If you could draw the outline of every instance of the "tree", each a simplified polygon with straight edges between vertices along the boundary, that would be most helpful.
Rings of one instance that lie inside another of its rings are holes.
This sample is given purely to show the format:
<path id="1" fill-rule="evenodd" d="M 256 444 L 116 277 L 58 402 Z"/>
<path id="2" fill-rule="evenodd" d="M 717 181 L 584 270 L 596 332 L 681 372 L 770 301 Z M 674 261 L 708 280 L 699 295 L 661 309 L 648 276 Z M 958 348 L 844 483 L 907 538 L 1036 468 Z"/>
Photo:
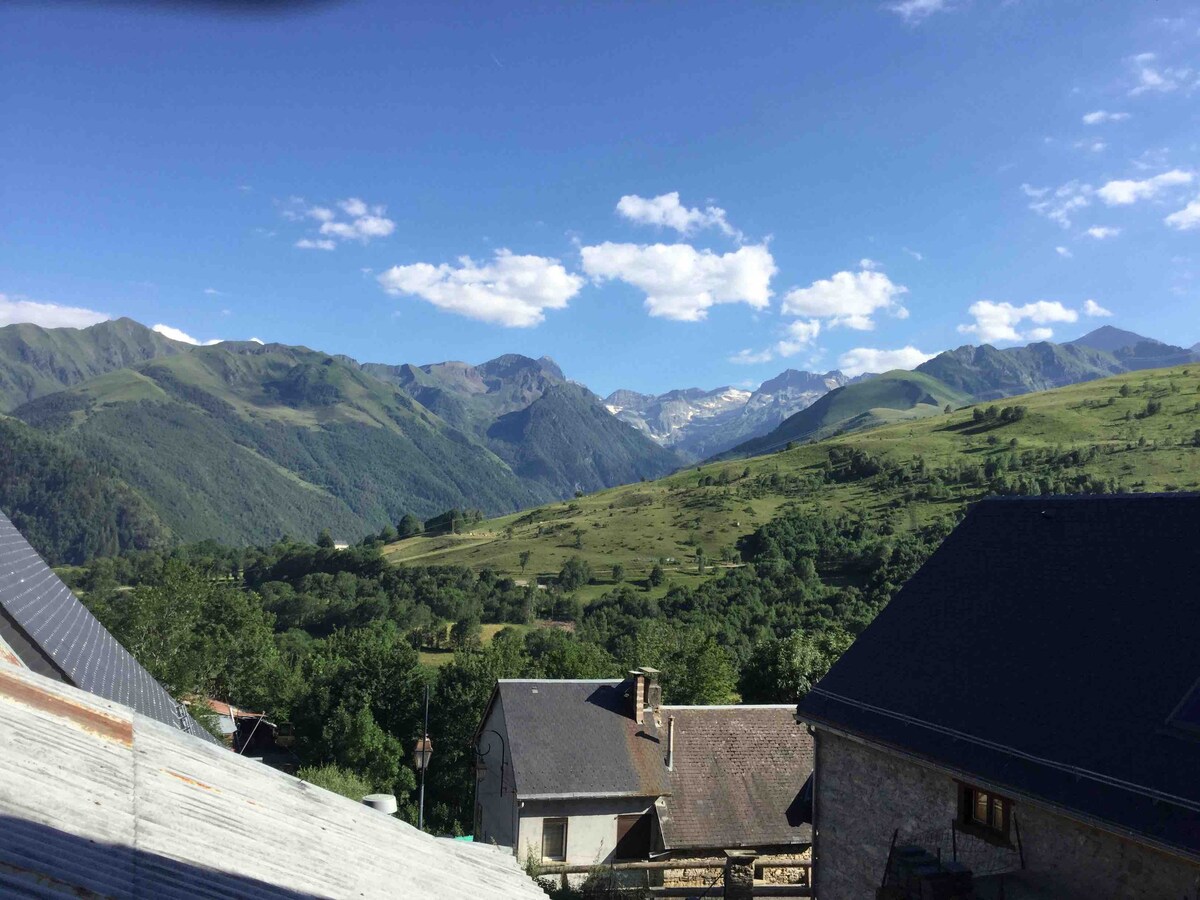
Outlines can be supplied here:
<path id="1" fill-rule="evenodd" d="M 623 565 L 620 563 L 614 563 L 612 567 L 612 578 L 613 582 L 618 583 L 622 582 L 625 577 L 625 571 Z"/>
<path id="2" fill-rule="evenodd" d="M 680 627 L 659 618 L 641 622 L 632 638 L 621 641 L 619 657 L 626 663 L 626 669 L 648 666 L 660 669 L 665 702 L 688 705 L 724 704 L 732 698 L 736 684 L 736 673 L 730 656 L 717 642 L 714 636 L 691 626 Z"/>
<path id="3" fill-rule="evenodd" d="M 524 574 L 533 552 L 527 549 L 520 552 L 519 557 L 519 563 L 522 574 Z"/>
<path id="4" fill-rule="evenodd" d="M 573 591 L 592 581 L 592 572 L 590 566 L 585 560 L 578 556 L 571 556 L 564 565 L 560 571 L 558 578 L 558 583 L 564 591 Z"/>
<path id="5" fill-rule="evenodd" d="M 471 610 L 467 615 L 455 622 L 450 633 L 452 647 L 457 650 L 468 650 L 480 646 L 482 630 L 480 616 L 476 610 Z"/>
<path id="6" fill-rule="evenodd" d="M 951 414 L 953 411 L 952 405 L 948 403 L 944 408 L 944 414 Z"/>
<path id="7" fill-rule="evenodd" d="M 406 513 L 400 520 L 397 526 L 398 538 L 403 539 L 421 534 L 426 529 L 421 520 L 411 513 Z"/>
<path id="8" fill-rule="evenodd" d="M 586 533 L 584 529 L 577 527 L 572 530 L 575 537 L 574 547 L 577 549 L 582 549 L 583 545 L 582 539 L 584 534 Z"/>
<path id="9" fill-rule="evenodd" d="M 830 626 L 822 630 L 810 633 L 798 630 L 785 638 L 767 640 L 757 645 L 741 674 L 739 689 L 745 702 L 799 702 L 826 673 L 854 639 L 839 627 Z"/>
<path id="10" fill-rule="evenodd" d="M 334 539 L 328 529 L 323 529 L 320 533 L 317 539 L 317 546 L 323 549 L 333 549 L 335 545 Z"/>
<path id="11" fill-rule="evenodd" d="M 650 586 L 657 587 L 661 585 L 665 580 L 665 572 L 661 564 L 655 563 L 649 572 L 647 580 Z"/>

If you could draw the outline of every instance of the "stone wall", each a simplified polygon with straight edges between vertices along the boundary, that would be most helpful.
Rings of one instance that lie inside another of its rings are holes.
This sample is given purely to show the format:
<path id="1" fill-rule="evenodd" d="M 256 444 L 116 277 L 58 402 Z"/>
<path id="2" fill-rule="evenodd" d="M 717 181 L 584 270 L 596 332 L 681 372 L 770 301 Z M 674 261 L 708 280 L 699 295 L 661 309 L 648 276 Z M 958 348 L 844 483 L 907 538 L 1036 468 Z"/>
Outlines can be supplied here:
<path id="1" fill-rule="evenodd" d="M 817 771 L 815 793 L 815 892 L 819 900 L 854 900 L 874 897 L 883 876 L 892 835 L 898 829 L 902 837 L 948 828 L 957 814 L 958 782 L 948 774 L 881 751 L 818 728 L 816 743 Z M 1106 898 L 1189 898 L 1195 896 L 1200 872 L 1198 865 L 1069 819 L 1028 801 L 1014 802 L 1027 867 L 1062 900 Z"/>
<path id="2" fill-rule="evenodd" d="M 661 883 L 666 886 L 708 886 L 716 878 L 719 885 L 722 866 L 689 868 L 665 870 Z M 770 884 L 793 884 L 804 883 L 808 869 L 773 867 L 756 864 L 756 871 L 760 881 Z M 809 847 L 797 852 L 795 847 L 768 847 L 758 848 L 760 856 L 811 863 L 812 855 Z M 668 860 L 685 866 L 688 859 L 723 859 L 726 848 L 710 848 L 712 849 L 672 853 Z"/>

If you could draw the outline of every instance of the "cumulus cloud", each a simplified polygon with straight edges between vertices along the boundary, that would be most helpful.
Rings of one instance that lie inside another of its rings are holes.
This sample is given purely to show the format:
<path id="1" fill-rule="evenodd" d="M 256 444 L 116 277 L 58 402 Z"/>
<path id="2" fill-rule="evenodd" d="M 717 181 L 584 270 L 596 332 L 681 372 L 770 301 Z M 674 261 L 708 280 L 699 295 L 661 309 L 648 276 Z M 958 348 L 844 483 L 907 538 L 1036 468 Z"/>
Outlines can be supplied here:
<path id="1" fill-rule="evenodd" d="M 1169 227 L 1179 230 L 1190 230 L 1200 227 L 1200 197 L 1188 203 L 1185 207 L 1165 217 L 1164 221 Z"/>
<path id="2" fill-rule="evenodd" d="M 84 328 L 106 320 L 110 318 L 107 314 L 88 309 L 34 301 L 18 295 L 11 295 L 0 292 L 0 326 L 21 323 L 29 323 L 48 328 L 68 327 L 73 328 Z"/>
<path id="3" fill-rule="evenodd" d="M 765 363 L 773 360 L 773 353 L 769 348 L 761 351 L 754 351 L 750 349 L 743 349 L 727 357 L 728 361 L 735 364 L 744 365 L 752 365 Z"/>
<path id="4" fill-rule="evenodd" d="M 953 0 L 896 0 L 896 2 L 887 3 L 884 8 L 901 16 L 906 22 L 915 24 L 938 12 L 948 11 L 953 5 Z"/>
<path id="5" fill-rule="evenodd" d="M 1154 198 L 1167 188 L 1191 183 L 1194 177 L 1192 172 L 1176 169 L 1142 180 L 1115 180 L 1107 182 L 1095 193 L 1108 205 L 1130 205 L 1140 200 Z"/>
<path id="6" fill-rule="evenodd" d="M 790 357 L 808 348 L 814 342 L 821 332 L 821 324 L 819 320 L 814 319 L 808 321 L 800 320 L 792 321 L 786 328 L 785 337 L 776 344 L 776 349 L 781 356 Z"/>
<path id="7" fill-rule="evenodd" d="M 1121 228 L 1106 226 L 1094 226 L 1086 229 L 1086 234 L 1091 237 L 1098 240 L 1102 240 L 1117 236 L 1121 233 Z"/>
<path id="8" fill-rule="evenodd" d="M 294 246 L 301 249 L 315 249 L 329 251 L 334 250 L 336 245 L 334 241 L 330 239 L 315 239 L 303 238 L 296 241 Z"/>
<path id="9" fill-rule="evenodd" d="M 909 345 L 898 349 L 855 348 L 844 353 L 839 358 L 838 368 L 846 375 L 855 376 L 867 373 L 880 373 L 896 369 L 909 370 L 932 358 L 934 354 L 925 353 L 913 346 Z"/>
<path id="10" fill-rule="evenodd" d="M 832 326 L 843 326 L 858 330 L 870 330 L 874 328 L 874 315 L 879 312 L 886 312 L 898 318 L 907 318 L 907 310 L 898 299 L 909 290 L 905 286 L 894 284 L 886 274 L 869 268 L 864 268 L 857 272 L 841 271 L 828 278 L 816 281 L 808 287 L 792 289 L 783 298 L 782 313 L 826 320 Z"/>
<path id="11" fill-rule="evenodd" d="M 706 249 L 699 250 L 688 244 L 662 244 L 644 245 L 605 242 L 599 245 L 582 247 L 580 251 L 584 272 L 595 281 L 620 280 L 646 293 L 645 306 L 651 315 L 681 321 L 699 321 L 705 319 L 710 306 L 723 303 L 744 303 L 756 309 L 766 308 L 771 300 L 770 282 L 777 270 L 773 258 L 765 244 L 743 246 L 733 252 L 718 254 Z"/>
<path id="12" fill-rule="evenodd" d="M 1099 304 L 1094 299 L 1090 299 L 1085 300 L 1083 310 L 1084 314 L 1089 317 L 1111 317 L 1113 313 Z"/>
<path id="13" fill-rule="evenodd" d="M 1066 258 L 1072 258 L 1073 254 L 1071 252 L 1067 247 L 1063 246 L 1056 246 L 1055 249 L 1056 253 L 1061 257 Z"/>
<path id="14" fill-rule="evenodd" d="M 679 192 L 672 192 L 647 199 L 635 194 L 622 196 L 616 205 L 616 213 L 634 223 L 671 228 L 685 236 L 707 227 L 716 227 L 729 236 L 741 240 L 744 235 L 729 224 L 725 210 L 715 206 L 709 206 L 704 209 L 686 207 L 681 204 Z"/>
<path id="15" fill-rule="evenodd" d="M 1047 326 L 1054 323 L 1070 323 L 1078 320 L 1078 312 L 1068 308 L 1058 301 L 1038 301 L 1019 306 L 1004 302 L 981 300 L 971 305 L 967 311 L 976 319 L 973 324 L 960 324 L 957 329 L 960 333 L 976 335 L 984 343 L 1048 340 L 1054 332 Z M 1021 330 L 1018 326 L 1027 321 L 1039 327 Z"/>
<path id="16" fill-rule="evenodd" d="M 1022 191 L 1031 201 L 1029 206 L 1031 210 L 1065 228 L 1070 227 L 1072 216 L 1078 211 L 1088 206 L 1094 189 L 1089 185 L 1073 180 L 1055 189 L 1034 187 L 1028 184 L 1022 184 Z"/>
<path id="17" fill-rule="evenodd" d="M 1111 122 L 1117 122 L 1126 120 L 1130 117 L 1129 113 L 1123 112 L 1110 112 L 1103 110 L 1098 110 L 1085 114 L 1082 118 L 1083 123 L 1090 125 L 1096 125 Z"/>
<path id="18" fill-rule="evenodd" d="M 390 268 L 376 278 L 388 294 L 415 296 L 445 310 L 479 320 L 509 327 L 531 327 L 543 321 L 545 309 L 564 309 L 585 283 L 580 276 L 570 273 L 555 259 L 530 255 L 516 255 L 505 249 L 498 249 L 490 262 L 475 262 L 468 256 L 459 257 L 458 265 L 418 263 Z"/>
<path id="19" fill-rule="evenodd" d="M 357 241 L 365 243 L 373 239 L 390 236 L 395 230 L 395 222 L 386 216 L 386 206 L 378 204 L 372 205 L 359 198 L 349 198 L 336 202 L 337 209 L 327 206 L 307 204 L 302 197 L 290 197 L 283 205 L 282 215 L 290 221 L 302 221 L 310 219 L 318 223 L 317 236 L 308 236 L 295 241 L 294 246 L 303 249 L 335 250 L 338 241 Z"/>
<path id="20" fill-rule="evenodd" d="M 220 339 L 213 339 L 202 341 L 195 338 L 181 330 L 162 323 L 152 326 L 152 330 L 168 338 L 176 341 L 199 346 L 208 346 L 217 344 L 223 341 Z"/>

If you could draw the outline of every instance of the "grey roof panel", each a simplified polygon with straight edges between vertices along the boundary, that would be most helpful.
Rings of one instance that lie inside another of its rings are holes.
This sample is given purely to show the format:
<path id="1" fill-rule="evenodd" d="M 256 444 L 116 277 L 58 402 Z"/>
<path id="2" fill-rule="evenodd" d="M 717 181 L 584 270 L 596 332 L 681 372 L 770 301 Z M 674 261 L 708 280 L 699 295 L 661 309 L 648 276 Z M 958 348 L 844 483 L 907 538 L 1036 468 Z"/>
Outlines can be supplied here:
<path id="1" fill-rule="evenodd" d="M 170 695 L 98 621 L 51 570 L 5 515 L 0 514 L 0 607 L 34 647 L 79 688 L 130 707 L 147 716 L 206 739 L 212 738 L 181 709 Z"/>
<path id="2" fill-rule="evenodd" d="M 499 682 L 498 689 L 509 736 L 517 793 L 522 797 L 572 794 L 582 796 L 618 795 L 657 796 L 670 792 L 664 763 L 665 747 L 652 720 L 639 726 L 629 714 L 628 681 L 535 681 L 508 680 Z"/>
<path id="3" fill-rule="evenodd" d="M 1200 632 L 1200 495 L 1158 495 L 993 499 L 980 502 L 800 704 L 800 718 L 839 728 L 918 755 L 1013 792 L 1036 798 L 1200 856 L 1200 739 L 1171 719 L 1200 676 L 1197 636 Z"/>
<path id="4" fill-rule="evenodd" d="M 663 707 L 663 720 L 675 719 L 673 768 L 669 776 L 671 795 L 665 799 L 659 820 L 666 849 L 758 847 L 811 843 L 811 826 L 804 821 L 798 797 L 813 769 L 813 740 L 805 727 L 796 722 L 794 706 Z"/>

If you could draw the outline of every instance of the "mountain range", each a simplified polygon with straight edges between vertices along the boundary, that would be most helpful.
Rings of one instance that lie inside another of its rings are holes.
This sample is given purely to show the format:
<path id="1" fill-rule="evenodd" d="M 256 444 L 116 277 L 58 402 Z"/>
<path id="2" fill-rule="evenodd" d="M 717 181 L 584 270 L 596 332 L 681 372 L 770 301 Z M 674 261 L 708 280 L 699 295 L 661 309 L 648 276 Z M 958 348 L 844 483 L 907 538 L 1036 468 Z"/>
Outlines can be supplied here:
<path id="1" fill-rule="evenodd" d="M 426 519 L 452 508 L 474 508 L 492 516 L 625 483 L 656 479 L 698 459 L 766 453 L 782 446 L 1116 373 L 1200 359 L 1200 353 L 1105 327 L 1068 344 L 1039 343 L 1000 350 L 987 345 L 946 351 L 916 369 L 855 378 L 788 370 L 755 389 L 678 390 L 655 396 L 620 390 L 603 399 L 566 377 L 553 359 L 506 355 L 476 366 L 461 361 L 409 366 L 366 363 L 301 347 L 241 341 L 200 347 L 171 340 L 127 318 L 80 329 L 48 329 L 23 324 L 0 329 L 0 505 L 58 563 L 181 539 L 263 544 L 288 534 L 310 539 L 323 529 L 347 541 L 376 531 L 410 512 Z"/>

